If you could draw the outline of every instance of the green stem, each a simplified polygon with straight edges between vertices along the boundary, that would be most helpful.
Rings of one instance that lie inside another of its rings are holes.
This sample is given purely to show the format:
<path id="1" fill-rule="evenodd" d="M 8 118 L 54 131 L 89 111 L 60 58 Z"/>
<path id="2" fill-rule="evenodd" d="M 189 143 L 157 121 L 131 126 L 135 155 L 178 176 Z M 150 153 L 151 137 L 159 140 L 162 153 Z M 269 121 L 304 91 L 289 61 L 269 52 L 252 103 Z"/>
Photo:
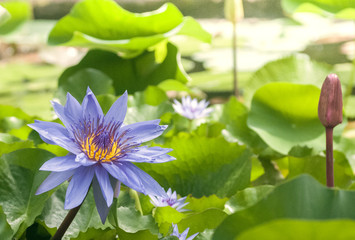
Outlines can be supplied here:
<path id="1" fill-rule="evenodd" d="M 237 70 L 237 33 L 236 29 L 237 25 L 236 21 L 234 22 L 233 23 L 233 33 L 232 42 L 233 60 L 233 84 L 234 94 L 238 99 L 239 94 L 238 87 Z"/>
<path id="2" fill-rule="evenodd" d="M 191 134 L 193 127 L 193 119 L 188 119 L 189 124 L 188 125 L 188 129 Z"/>
<path id="3" fill-rule="evenodd" d="M 60 226 L 55 234 L 51 239 L 52 240 L 61 240 L 65 233 L 68 228 L 72 222 L 79 210 L 81 206 L 81 205 L 78 206 L 70 210 Z"/>
<path id="4" fill-rule="evenodd" d="M 143 212 L 139 197 L 137 191 L 133 190 L 131 190 L 131 192 L 135 200 L 136 207 L 141 214 L 142 216 L 143 214 Z"/>
<path id="5" fill-rule="evenodd" d="M 330 187 L 334 187 L 334 178 L 333 159 L 333 128 L 326 128 L 326 172 L 327 186 Z"/>

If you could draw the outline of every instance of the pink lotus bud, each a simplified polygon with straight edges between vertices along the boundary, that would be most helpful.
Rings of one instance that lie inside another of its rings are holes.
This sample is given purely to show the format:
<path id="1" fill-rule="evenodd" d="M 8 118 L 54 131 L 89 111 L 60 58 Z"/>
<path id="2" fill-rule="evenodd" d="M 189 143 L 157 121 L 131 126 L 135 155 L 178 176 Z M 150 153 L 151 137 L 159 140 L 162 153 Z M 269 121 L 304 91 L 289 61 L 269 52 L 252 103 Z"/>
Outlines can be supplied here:
<path id="1" fill-rule="evenodd" d="M 326 78 L 322 86 L 320 96 L 318 107 L 318 116 L 322 124 L 327 128 L 332 128 L 341 123 L 342 121 L 342 106 L 343 108 L 342 97 L 341 84 L 339 79 L 336 74 L 329 74 Z"/>

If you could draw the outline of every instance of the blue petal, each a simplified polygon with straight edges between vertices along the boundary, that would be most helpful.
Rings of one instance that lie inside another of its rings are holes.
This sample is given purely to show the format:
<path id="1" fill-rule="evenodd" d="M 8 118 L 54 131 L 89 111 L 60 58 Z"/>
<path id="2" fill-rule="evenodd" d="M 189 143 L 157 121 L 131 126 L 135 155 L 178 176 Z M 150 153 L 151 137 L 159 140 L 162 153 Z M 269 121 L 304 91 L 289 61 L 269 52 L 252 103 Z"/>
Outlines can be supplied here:
<path id="1" fill-rule="evenodd" d="M 92 167 L 79 167 L 75 172 L 69 184 L 66 194 L 64 209 L 71 209 L 76 207 L 81 204 L 86 196 L 94 175 L 94 168 Z"/>
<path id="2" fill-rule="evenodd" d="M 77 162 L 81 164 L 79 165 L 85 166 L 89 166 L 99 163 L 96 161 L 88 159 L 85 153 L 81 153 L 77 155 L 76 154 L 75 162 Z"/>
<path id="3" fill-rule="evenodd" d="M 130 162 L 119 162 L 115 163 L 103 163 L 102 166 L 114 177 L 120 181 L 127 186 L 137 191 L 147 195 L 152 195 L 156 196 L 167 197 L 167 195 L 163 188 L 156 182 L 153 178 Z"/>
<path id="4" fill-rule="evenodd" d="M 104 224 L 109 212 L 109 208 L 110 209 L 107 204 L 106 201 L 102 195 L 102 192 L 100 186 L 96 177 L 94 177 L 92 187 L 93 185 L 94 200 L 95 198 L 96 207 L 98 211 L 100 218 L 103 224 Z"/>
<path id="5" fill-rule="evenodd" d="M 199 233 L 196 233 L 192 235 L 188 238 L 185 240 L 191 240 L 195 238 Z"/>
<path id="6" fill-rule="evenodd" d="M 82 113 L 82 108 L 78 101 L 69 93 L 67 93 L 67 101 L 65 105 L 64 110 L 65 114 L 69 117 L 76 123 L 80 122 L 81 121 Z"/>
<path id="7" fill-rule="evenodd" d="M 185 240 L 188 234 L 189 228 L 188 228 L 180 235 L 181 239 L 184 239 Z"/>
<path id="8" fill-rule="evenodd" d="M 176 159 L 175 158 L 171 156 L 166 154 L 167 153 L 173 150 L 173 149 L 157 147 L 153 147 L 149 148 L 145 146 L 139 148 L 135 151 L 131 153 L 127 153 L 125 157 L 119 160 L 123 161 L 138 162 L 160 163 L 171 161 Z"/>
<path id="9" fill-rule="evenodd" d="M 66 156 L 60 157 L 56 157 L 51 159 L 47 161 L 41 166 L 40 170 L 47 171 L 61 172 L 71 170 L 79 167 L 81 164 L 75 161 L 76 156 L 74 155 L 68 155 Z"/>
<path id="10" fill-rule="evenodd" d="M 153 120 L 151 121 L 141 122 L 128 125 L 122 127 L 120 130 L 121 133 L 127 130 L 127 132 L 124 136 L 123 139 L 125 139 L 129 138 L 129 142 L 134 142 L 139 144 L 144 142 L 149 141 L 161 135 L 163 132 L 167 127 L 166 125 L 159 125 L 160 120 Z"/>
<path id="11" fill-rule="evenodd" d="M 98 165 L 95 168 L 95 174 L 101 188 L 102 193 L 104 198 L 106 201 L 108 207 L 111 206 L 113 199 L 113 190 L 110 181 L 109 176 L 107 172 L 102 166 Z"/>
<path id="12" fill-rule="evenodd" d="M 105 117 L 105 123 L 107 124 L 111 122 L 120 122 L 122 123 L 125 117 L 127 109 L 127 101 L 128 95 L 126 90 L 123 95 L 116 100 L 107 113 Z"/>
<path id="13" fill-rule="evenodd" d="M 88 86 L 86 97 L 85 95 L 82 104 L 82 113 L 84 118 L 87 119 L 92 119 L 103 118 L 103 116 L 104 116 L 101 108 L 95 96 Z"/>
<path id="14" fill-rule="evenodd" d="M 46 192 L 56 187 L 68 179 L 74 174 L 75 170 L 68 170 L 70 171 L 58 172 L 52 172 L 42 183 L 39 187 L 36 192 L 36 195 Z"/>
<path id="15" fill-rule="evenodd" d="M 65 114 L 64 107 L 60 104 L 54 101 L 51 101 L 53 108 L 55 112 L 58 117 L 63 123 L 66 127 L 68 127 L 72 124 L 69 123 L 71 122 Z"/>
<path id="16" fill-rule="evenodd" d="M 46 142 L 50 144 L 54 143 L 58 145 L 75 154 L 79 154 L 81 152 L 80 150 L 73 140 L 70 138 L 68 130 L 61 125 L 60 124 L 51 122 L 47 122 L 35 120 L 35 123 L 27 125 L 32 128 L 38 132 L 43 138 L 42 138 L 44 141 L 47 140 Z"/>

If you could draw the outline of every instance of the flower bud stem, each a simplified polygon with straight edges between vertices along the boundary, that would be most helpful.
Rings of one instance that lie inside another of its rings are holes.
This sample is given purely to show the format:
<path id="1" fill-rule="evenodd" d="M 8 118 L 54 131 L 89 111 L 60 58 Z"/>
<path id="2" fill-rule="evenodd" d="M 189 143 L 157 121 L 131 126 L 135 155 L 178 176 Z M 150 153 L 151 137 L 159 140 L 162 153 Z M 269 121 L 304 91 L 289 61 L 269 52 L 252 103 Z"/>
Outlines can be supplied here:
<path id="1" fill-rule="evenodd" d="M 81 205 L 78 206 L 70 210 L 60 226 L 59 227 L 55 234 L 51 239 L 52 240 L 61 240 L 65 233 L 68 228 L 72 222 L 79 210 L 81 206 Z"/>
<path id="2" fill-rule="evenodd" d="M 233 55 L 233 88 L 235 97 L 238 98 L 239 96 L 238 86 L 237 71 L 237 30 L 236 32 L 237 25 L 236 21 L 232 23 L 233 29 L 233 35 L 232 42 L 233 49 L 232 47 Z"/>
<path id="3" fill-rule="evenodd" d="M 334 187 L 334 178 L 333 159 L 333 128 L 328 127 L 327 129 L 326 127 L 326 172 L 327 186 L 330 187 Z"/>

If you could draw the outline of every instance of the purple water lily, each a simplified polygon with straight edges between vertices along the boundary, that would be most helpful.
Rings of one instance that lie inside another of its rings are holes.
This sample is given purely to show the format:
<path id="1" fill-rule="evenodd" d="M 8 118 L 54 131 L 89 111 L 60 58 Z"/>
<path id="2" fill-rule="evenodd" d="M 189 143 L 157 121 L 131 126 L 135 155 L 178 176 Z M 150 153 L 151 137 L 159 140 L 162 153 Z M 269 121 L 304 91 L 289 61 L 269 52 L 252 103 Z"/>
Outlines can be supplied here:
<path id="1" fill-rule="evenodd" d="M 181 103 L 175 99 L 174 100 L 173 109 L 179 114 L 189 119 L 196 119 L 206 117 L 213 111 L 211 108 L 206 108 L 209 104 L 209 102 L 205 100 L 200 101 L 199 103 L 197 99 L 192 99 L 190 98 L 192 97 L 188 96 L 182 98 L 182 102 Z"/>
<path id="2" fill-rule="evenodd" d="M 65 209 L 71 209 L 80 205 L 84 200 L 91 185 L 92 185 L 96 206 L 102 221 L 104 223 L 113 200 L 114 194 L 113 188 L 121 183 L 141 193 L 163 197 L 167 197 L 165 191 L 153 178 L 132 163 L 137 162 L 161 163 L 174 160 L 174 158 L 166 154 L 173 149 L 154 147 L 139 146 L 143 143 L 151 140 L 161 135 L 167 127 L 159 125 L 160 120 L 154 120 L 126 125 L 122 125 L 127 109 L 127 91 L 122 95 L 111 107 L 105 116 L 92 91 L 88 88 L 81 106 L 77 100 L 68 93 L 65 106 L 52 102 L 55 112 L 65 126 L 52 122 L 37 121 L 29 126 L 38 132 L 43 140 L 47 143 L 61 146 L 70 152 L 67 156 L 53 158 L 44 163 L 39 170 L 52 171 L 37 190 L 36 194 L 40 194 L 56 187 L 65 181 L 70 179 L 65 199 Z"/>
<path id="3" fill-rule="evenodd" d="M 178 237 L 179 240 L 191 240 L 195 238 L 198 234 L 199 233 L 196 233 L 192 235 L 188 238 L 186 238 L 188 234 L 189 230 L 189 228 L 187 228 L 184 232 L 180 234 L 178 228 L 179 227 L 175 224 L 172 224 L 173 228 L 173 234 L 172 232 L 171 236 L 175 236 Z"/>
<path id="4" fill-rule="evenodd" d="M 152 204 L 157 207 L 162 207 L 169 206 L 176 209 L 178 211 L 183 212 L 188 210 L 182 208 L 188 204 L 188 202 L 185 203 L 186 197 L 183 197 L 179 199 L 177 197 L 176 191 L 172 192 L 171 188 L 169 188 L 167 192 L 167 197 L 155 196 L 150 195 L 151 201 Z"/>

